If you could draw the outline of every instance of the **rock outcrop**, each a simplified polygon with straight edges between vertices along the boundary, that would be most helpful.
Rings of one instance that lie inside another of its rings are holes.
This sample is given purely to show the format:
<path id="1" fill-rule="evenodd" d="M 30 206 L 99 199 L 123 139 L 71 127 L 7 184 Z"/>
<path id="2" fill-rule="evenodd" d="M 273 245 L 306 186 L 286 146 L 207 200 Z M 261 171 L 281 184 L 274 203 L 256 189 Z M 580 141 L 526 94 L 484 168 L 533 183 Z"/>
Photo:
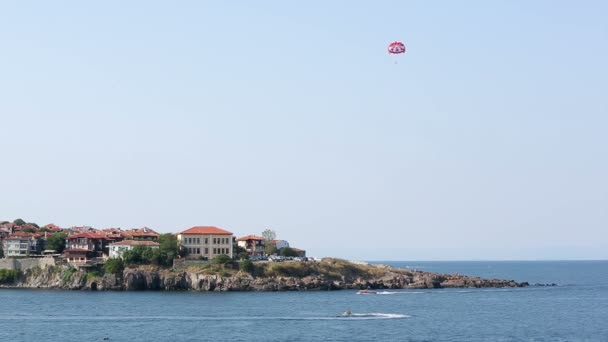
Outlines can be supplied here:
<path id="1" fill-rule="evenodd" d="M 118 275 L 109 274 L 101 275 L 101 272 L 74 268 L 66 265 L 29 268 L 22 272 L 18 280 L 10 284 L 0 284 L 3 287 L 40 288 L 78 290 L 116 290 L 139 291 L 147 290 L 190 291 L 297 291 L 320 290 L 361 289 L 417 289 L 462 288 L 515 287 L 529 286 L 527 282 L 519 283 L 512 280 L 488 279 L 458 275 L 449 275 L 402 269 L 379 265 L 361 265 L 337 259 L 327 259 L 321 262 L 305 263 L 294 262 L 277 265 L 270 263 L 257 263 L 253 274 L 234 270 L 228 267 L 220 272 L 214 271 L 202 266 L 183 269 L 165 269 L 146 267 L 128 268 Z"/>

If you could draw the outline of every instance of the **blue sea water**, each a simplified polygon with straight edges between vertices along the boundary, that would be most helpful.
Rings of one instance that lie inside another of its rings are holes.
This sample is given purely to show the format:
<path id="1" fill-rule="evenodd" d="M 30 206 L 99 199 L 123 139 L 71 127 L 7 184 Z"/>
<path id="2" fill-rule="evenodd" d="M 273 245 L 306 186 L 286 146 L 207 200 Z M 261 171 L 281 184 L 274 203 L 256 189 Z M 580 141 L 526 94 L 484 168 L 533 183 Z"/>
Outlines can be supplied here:
<path id="1" fill-rule="evenodd" d="M 357 295 L 355 291 L 282 292 L 267 293 L 129 292 L 104 292 L 0 289 L 0 341 L 103 341 L 187 341 L 608 341 L 608 261 L 481 262 L 382 262 L 396 266 L 441 273 L 455 273 L 538 283 L 557 283 L 555 287 L 535 287 L 504 289 L 390 290 L 378 295 Z M 355 314 L 351 317 L 339 316 L 348 308 Z"/>

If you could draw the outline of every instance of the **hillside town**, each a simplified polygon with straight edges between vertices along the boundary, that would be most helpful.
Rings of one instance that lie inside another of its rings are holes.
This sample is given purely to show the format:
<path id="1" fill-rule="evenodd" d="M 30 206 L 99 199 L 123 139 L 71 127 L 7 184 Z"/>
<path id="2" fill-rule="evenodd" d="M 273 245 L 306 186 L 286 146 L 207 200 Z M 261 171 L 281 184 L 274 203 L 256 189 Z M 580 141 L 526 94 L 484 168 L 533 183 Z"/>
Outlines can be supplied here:
<path id="1" fill-rule="evenodd" d="M 170 233 L 161 234 L 148 227 L 128 229 L 114 228 L 95 228 L 87 226 L 61 227 L 52 223 L 42 226 L 17 219 L 12 222 L 0 220 L 0 257 L 6 258 L 39 257 L 53 257 L 76 267 L 99 265 L 112 258 L 122 258 L 125 252 L 138 248 L 160 249 L 162 237 L 175 243 L 177 252 L 174 259 L 195 260 L 212 260 L 221 256 L 236 259 L 280 261 L 285 259 L 306 260 L 306 251 L 292 246 L 285 240 L 276 239 L 275 232 L 267 229 L 259 236 L 252 234 L 237 237 L 233 232 L 214 226 L 195 226 L 181 231 L 176 234 Z"/>

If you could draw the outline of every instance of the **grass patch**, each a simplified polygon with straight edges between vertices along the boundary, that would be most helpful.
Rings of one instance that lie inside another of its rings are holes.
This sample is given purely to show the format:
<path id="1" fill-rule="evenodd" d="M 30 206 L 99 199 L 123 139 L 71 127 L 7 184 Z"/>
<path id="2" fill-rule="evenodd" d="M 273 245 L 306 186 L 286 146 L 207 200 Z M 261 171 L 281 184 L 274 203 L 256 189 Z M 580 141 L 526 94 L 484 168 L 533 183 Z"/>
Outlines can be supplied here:
<path id="1" fill-rule="evenodd" d="M 16 281 L 19 277 L 20 276 L 20 272 L 19 270 L 9 269 L 0 269 L 0 283 L 4 284 L 7 283 L 12 283 Z"/>
<path id="2" fill-rule="evenodd" d="M 352 281 L 358 278 L 367 279 L 379 278 L 384 276 L 389 272 L 401 274 L 409 274 L 409 271 L 383 267 L 382 266 L 353 263 L 346 260 L 329 258 L 319 262 L 301 262 L 295 261 L 260 263 L 256 263 L 252 274 L 257 277 L 267 277 L 274 276 L 302 278 L 308 276 L 322 276 L 331 280 L 339 280 Z"/>
<path id="3" fill-rule="evenodd" d="M 72 281 L 73 279 L 73 274 L 77 272 L 76 268 L 71 267 L 65 271 L 62 276 L 62 281 L 64 285 L 67 283 Z"/>
<path id="4" fill-rule="evenodd" d="M 100 271 L 98 270 L 92 270 L 88 272 L 87 272 L 85 276 L 85 281 L 88 282 L 92 282 L 101 278 L 102 276 Z"/>

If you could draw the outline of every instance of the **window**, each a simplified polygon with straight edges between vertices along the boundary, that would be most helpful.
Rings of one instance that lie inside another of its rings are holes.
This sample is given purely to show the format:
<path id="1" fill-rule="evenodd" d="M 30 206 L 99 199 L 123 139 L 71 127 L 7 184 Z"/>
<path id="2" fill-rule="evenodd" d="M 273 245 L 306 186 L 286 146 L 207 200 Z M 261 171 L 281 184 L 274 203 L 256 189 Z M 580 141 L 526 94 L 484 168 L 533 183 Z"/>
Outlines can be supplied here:
<path id="1" fill-rule="evenodd" d="M 195 242 L 198 244 L 200 244 L 200 238 L 196 238 L 197 241 Z"/>
<path id="2" fill-rule="evenodd" d="M 200 254 L 200 248 L 197 248 L 197 252 L 195 253 Z"/>
<path id="3" fill-rule="evenodd" d="M 208 255 L 209 253 L 209 248 L 206 248 L 204 249 L 205 253 L 204 254 Z"/>
<path id="4" fill-rule="evenodd" d="M 208 244 L 208 238 L 204 238 L 204 243 L 207 244 Z"/>
<path id="5" fill-rule="evenodd" d="M 217 249 L 215 248 L 213 248 L 213 254 L 217 254 Z"/>

